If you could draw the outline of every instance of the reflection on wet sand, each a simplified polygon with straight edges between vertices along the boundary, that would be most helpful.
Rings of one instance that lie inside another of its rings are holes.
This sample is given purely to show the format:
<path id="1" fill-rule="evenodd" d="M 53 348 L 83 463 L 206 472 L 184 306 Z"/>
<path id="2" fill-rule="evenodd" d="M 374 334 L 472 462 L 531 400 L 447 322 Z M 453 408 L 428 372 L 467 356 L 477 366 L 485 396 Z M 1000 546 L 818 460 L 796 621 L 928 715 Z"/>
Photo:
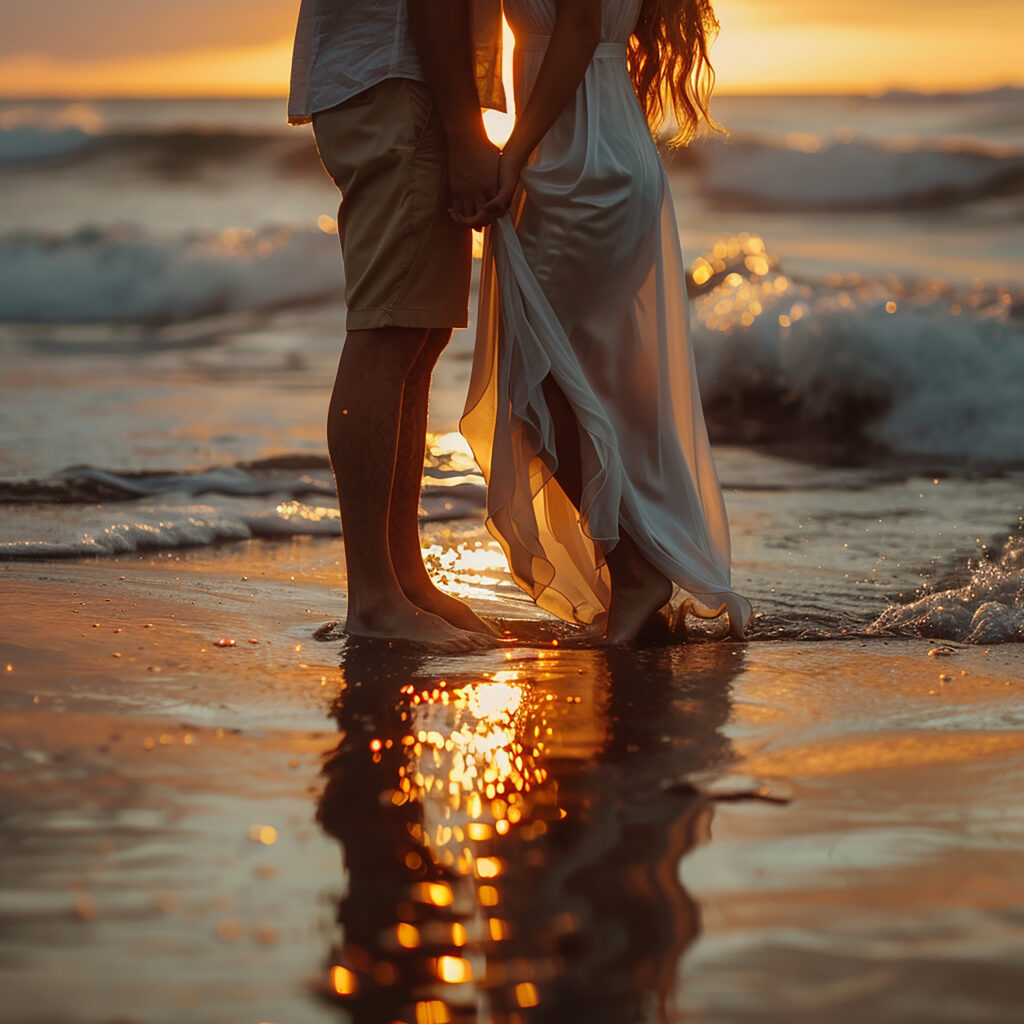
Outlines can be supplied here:
<path id="1" fill-rule="evenodd" d="M 357 1022 L 412 1023 L 582 1021 L 620 1023 L 666 1017 L 680 955 L 700 930 L 699 909 L 678 881 L 678 860 L 709 834 L 711 807 L 696 791 L 666 791 L 663 783 L 729 758 L 731 746 L 720 731 L 730 712 L 727 680 L 741 670 L 742 653 L 732 645 L 707 644 L 642 651 L 509 651 L 501 671 L 460 672 L 439 679 L 439 660 L 350 643 L 343 657 L 344 686 L 332 711 L 343 735 L 325 768 L 326 784 L 318 814 L 323 829 L 341 842 L 348 888 L 338 910 L 339 934 L 323 968 L 326 992 Z"/>

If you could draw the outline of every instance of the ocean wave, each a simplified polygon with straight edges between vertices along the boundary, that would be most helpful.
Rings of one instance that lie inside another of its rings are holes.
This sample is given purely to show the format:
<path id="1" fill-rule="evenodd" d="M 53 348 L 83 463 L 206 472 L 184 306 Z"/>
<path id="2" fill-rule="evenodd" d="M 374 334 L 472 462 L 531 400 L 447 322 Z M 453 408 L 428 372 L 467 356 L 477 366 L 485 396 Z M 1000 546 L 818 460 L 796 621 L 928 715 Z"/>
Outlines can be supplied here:
<path id="1" fill-rule="evenodd" d="M 948 205 L 1020 190 L 1024 185 L 1024 153 L 1018 148 L 988 144 L 967 138 L 878 140 L 854 135 L 846 128 L 831 138 L 805 133 L 769 135 L 738 133 L 726 142 L 708 138 L 673 155 L 671 167 L 696 167 L 701 191 L 718 204 L 751 209 L 884 209 Z M 0 170 L 15 173 L 46 166 L 47 170 L 77 173 L 94 167 L 107 174 L 168 180 L 220 180 L 244 166 L 247 177 L 262 176 L 268 181 L 323 177 L 323 170 L 307 131 L 216 130 L 184 126 L 148 131 L 116 131 L 72 118 L 53 121 L 23 119 L 0 121 Z"/>
<path id="2" fill-rule="evenodd" d="M 135 322 L 153 324 L 179 322 L 237 310 L 262 310 L 342 295 L 342 271 L 337 236 L 318 229 L 231 229 L 218 233 L 192 233 L 169 239 L 155 237 L 132 227 L 108 229 L 86 228 L 61 236 L 33 233 L 11 234 L 0 238 L 0 321 L 31 323 Z"/>
<path id="3" fill-rule="evenodd" d="M 305 457 L 171 474 L 123 474 L 94 467 L 74 467 L 43 481 L 0 482 L 0 503 L 4 509 L 0 529 L 0 560 L 105 556 L 147 549 L 192 547 L 259 537 L 340 536 L 340 525 L 333 480 L 325 461 Z M 480 474 L 433 461 L 426 469 L 421 498 L 420 521 L 426 523 L 482 517 L 485 491 Z"/>
<path id="4" fill-rule="evenodd" d="M 94 143 L 93 137 L 81 129 L 74 127 L 44 130 L 27 126 L 16 126 L 0 129 L 0 164 L 43 162 L 65 157 Z"/>
<path id="5" fill-rule="evenodd" d="M 969 578 L 961 586 L 933 591 L 908 604 L 889 607 L 868 629 L 869 634 L 898 635 L 950 640 L 972 644 L 992 644 L 1010 642 L 1024 642 L 1024 534 L 1009 537 L 1002 548 L 991 557 L 972 562 L 969 567 Z"/>
<path id="6" fill-rule="evenodd" d="M 703 193 L 718 204 L 747 209 L 901 209 L 948 205 L 1024 190 L 1024 153 L 1004 147 L 905 142 L 884 144 L 853 139 L 824 141 L 812 136 L 794 136 L 785 144 L 748 138 L 706 143 L 699 149 L 699 181 Z"/>
<path id="7" fill-rule="evenodd" d="M 268 132 L 179 127 L 156 131 L 104 131 L 96 126 L 59 122 L 31 123 L 23 120 L 0 124 L 0 167 L 14 169 L 37 166 L 77 170 L 96 164 L 117 171 L 163 179 L 197 177 L 221 167 L 235 173 L 242 160 L 247 174 L 262 172 L 272 176 L 320 175 L 324 173 L 307 132 Z"/>
<path id="8" fill-rule="evenodd" d="M 713 439 L 736 442 L 796 442 L 810 450 L 823 447 L 864 453 L 865 447 L 906 455 L 951 457 L 989 466 L 1024 464 L 1024 403 L 1020 399 L 1020 381 L 1024 379 L 1024 298 L 1001 286 L 978 281 L 968 288 L 934 280 L 910 282 L 894 277 L 871 279 L 854 274 L 813 282 L 786 275 L 758 237 L 747 235 L 721 242 L 690 268 L 695 282 L 719 283 L 695 297 L 693 318 L 696 359 L 705 409 Z"/>

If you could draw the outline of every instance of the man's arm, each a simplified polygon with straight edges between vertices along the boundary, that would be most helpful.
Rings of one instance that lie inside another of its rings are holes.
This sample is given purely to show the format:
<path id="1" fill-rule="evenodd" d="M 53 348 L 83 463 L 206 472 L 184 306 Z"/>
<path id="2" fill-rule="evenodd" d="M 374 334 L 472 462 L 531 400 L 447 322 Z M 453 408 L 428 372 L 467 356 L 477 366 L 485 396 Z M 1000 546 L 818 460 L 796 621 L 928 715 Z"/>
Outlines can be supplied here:
<path id="1" fill-rule="evenodd" d="M 438 107 L 448 139 L 450 181 L 454 213 L 460 218 L 480 219 L 484 205 L 497 191 L 499 152 L 486 136 L 475 80 L 470 0 L 407 0 L 410 30 L 427 81 Z"/>

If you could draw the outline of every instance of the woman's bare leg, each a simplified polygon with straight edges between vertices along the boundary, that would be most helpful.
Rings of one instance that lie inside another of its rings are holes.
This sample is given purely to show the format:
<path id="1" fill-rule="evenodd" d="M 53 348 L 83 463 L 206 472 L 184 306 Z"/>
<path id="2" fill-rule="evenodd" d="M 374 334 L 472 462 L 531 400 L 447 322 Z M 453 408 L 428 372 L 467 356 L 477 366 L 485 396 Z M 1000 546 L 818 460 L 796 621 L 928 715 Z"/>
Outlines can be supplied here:
<path id="1" fill-rule="evenodd" d="M 634 641 L 647 622 L 671 599 L 673 587 L 670 581 L 648 561 L 620 522 L 619 529 L 620 541 L 607 557 L 612 593 L 605 638 L 607 642 L 616 644 Z M 554 423 L 558 456 L 556 479 L 569 499 L 579 510 L 582 494 L 582 473 L 578 422 L 564 394 L 549 375 L 541 385 Z"/>
<path id="2" fill-rule="evenodd" d="M 639 633 L 671 598 L 673 590 L 672 582 L 648 561 L 620 521 L 620 543 L 606 556 L 611 578 L 612 595 L 605 640 L 611 644 L 629 643 L 636 639 Z"/>

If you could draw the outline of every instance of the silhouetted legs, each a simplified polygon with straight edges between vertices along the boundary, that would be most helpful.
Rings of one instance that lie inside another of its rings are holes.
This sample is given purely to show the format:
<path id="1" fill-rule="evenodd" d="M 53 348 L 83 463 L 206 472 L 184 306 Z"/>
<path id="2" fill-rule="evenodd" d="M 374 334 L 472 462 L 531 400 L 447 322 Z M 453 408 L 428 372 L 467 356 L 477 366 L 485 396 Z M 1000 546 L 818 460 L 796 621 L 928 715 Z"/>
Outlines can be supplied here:
<path id="1" fill-rule="evenodd" d="M 394 479 L 389 510 L 389 550 L 398 581 L 406 597 L 418 607 L 445 618 L 448 622 L 463 629 L 495 635 L 495 631 L 462 602 L 444 593 L 434 585 L 423 563 L 418 526 L 418 515 L 427 425 L 429 391 L 432 373 L 438 358 L 450 339 L 451 330 L 435 329 L 429 331 L 407 375 L 403 395 Z"/>
<path id="2" fill-rule="evenodd" d="M 328 412 L 327 435 L 330 457 L 338 489 L 349 585 L 347 630 L 354 635 L 423 642 L 456 650 L 480 645 L 481 637 L 454 626 L 444 618 L 415 604 L 407 597 L 400 580 L 410 573 L 424 572 L 417 533 L 414 556 L 410 558 L 409 508 L 417 509 L 425 437 L 426 391 L 434 361 L 447 340 L 434 339 L 433 356 L 419 362 L 430 332 L 411 328 L 380 328 L 347 333 Z M 403 451 L 403 473 L 396 473 L 408 382 L 411 400 L 423 390 L 422 411 L 409 414 L 408 438 L 412 444 L 419 437 L 415 453 Z M 393 557 L 389 547 L 392 497 L 396 483 L 395 497 L 401 513 L 397 527 L 402 537 L 402 555 Z M 413 460 L 419 466 L 414 485 L 407 464 Z"/>

